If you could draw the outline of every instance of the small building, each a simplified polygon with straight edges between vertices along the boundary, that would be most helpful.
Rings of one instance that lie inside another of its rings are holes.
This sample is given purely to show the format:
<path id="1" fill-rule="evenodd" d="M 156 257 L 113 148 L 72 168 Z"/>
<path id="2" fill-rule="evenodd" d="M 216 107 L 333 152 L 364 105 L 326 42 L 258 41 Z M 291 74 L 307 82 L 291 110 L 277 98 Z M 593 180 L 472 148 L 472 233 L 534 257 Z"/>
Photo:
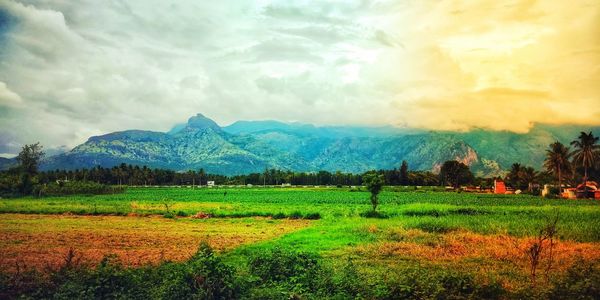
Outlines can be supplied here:
<path id="1" fill-rule="evenodd" d="M 600 199 L 600 190 L 598 184 L 594 181 L 586 181 L 586 182 L 578 185 L 576 189 L 576 197 L 579 198 L 589 198 Z"/>
<path id="2" fill-rule="evenodd" d="M 215 181 L 207 181 L 207 185 L 208 187 L 212 187 L 215 186 Z"/>
<path id="3" fill-rule="evenodd" d="M 561 197 L 567 199 L 577 199 L 577 189 L 575 188 L 564 188 L 562 194 L 561 192 Z"/>
<path id="4" fill-rule="evenodd" d="M 494 188 L 493 190 L 494 194 L 506 194 L 507 191 L 506 188 L 504 181 L 497 179 L 498 180 L 494 180 Z"/>

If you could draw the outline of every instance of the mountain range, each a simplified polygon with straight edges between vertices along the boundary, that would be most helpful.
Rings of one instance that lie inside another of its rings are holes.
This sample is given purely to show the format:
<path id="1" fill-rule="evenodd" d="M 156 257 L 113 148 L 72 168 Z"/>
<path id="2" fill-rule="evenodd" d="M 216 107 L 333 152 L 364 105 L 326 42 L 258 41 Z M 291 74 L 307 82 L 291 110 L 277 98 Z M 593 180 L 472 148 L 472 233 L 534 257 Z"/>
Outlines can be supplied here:
<path id="1" fill-rule="evenodd" d="M 238 121 L 224 128 L 201 114 L 189 118 L 187 123 L 175 125 L 169 132 L 130 130 L 91 137 L 88 141 L 64 153 L 50 156 L 44 159 L 41 166 L 42 170 L 88 168 L 96 166 L 110 167 L 123 163 L 183 171 L 204 168 L 207 172 L 228 175 L 262 172 L 266 168 L 300 171 L 311 171 L 326 170 L 358 173 L 373 169 L 389 169 L 399 167 L 403 159 L 408 162 L 410 169 L 438 171 L 442 163 L 447 160 L 456 160 L 467 163 L 478 176 L 493 176 L 502 174 L 515 162 L 541 169 L 548 144 L 558 140 L 567 144 L 578 136 L 582 130 L 600 133 L 600 127 L 588 128 L 572 125 L 550 125 L 538 124 L 525 134 L 477 129 L 466 132 L 447 132 L 404 129 L 388 126 L 382 127 L 334 126 L 318 127 L 310 124 L 290 123 L 275 121 Z M 1 165 L 9 164 L 3 161 Z"/>

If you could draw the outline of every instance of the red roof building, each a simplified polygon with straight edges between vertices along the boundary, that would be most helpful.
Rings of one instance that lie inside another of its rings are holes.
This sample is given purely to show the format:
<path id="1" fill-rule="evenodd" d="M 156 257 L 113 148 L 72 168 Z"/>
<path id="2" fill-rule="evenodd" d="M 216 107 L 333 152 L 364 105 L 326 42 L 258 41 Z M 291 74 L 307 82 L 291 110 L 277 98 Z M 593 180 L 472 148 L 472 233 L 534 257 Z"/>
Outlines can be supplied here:
<path id="1" fill-rule="evenodd" d="M 505 183 L 501 180 L 494 180 L 494 194 L 505 194 L 506 192 L 506 188 Z"/>

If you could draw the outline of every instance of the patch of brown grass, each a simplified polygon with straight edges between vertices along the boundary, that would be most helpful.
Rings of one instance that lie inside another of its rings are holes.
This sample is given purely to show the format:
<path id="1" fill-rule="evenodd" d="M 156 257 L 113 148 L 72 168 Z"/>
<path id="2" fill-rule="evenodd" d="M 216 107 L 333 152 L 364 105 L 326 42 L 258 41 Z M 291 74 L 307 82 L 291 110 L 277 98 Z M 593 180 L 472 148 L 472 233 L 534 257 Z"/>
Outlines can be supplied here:
<path id="1" fill-rule="evenodd" d="M 188 259 L 196 250 L 201 241 L 206 241 L 214 248 L 219 251 L 231 249 L 241 245 L 269 239 L 308 226 L 310 221 L 302 220 L 271 220 L 264 218 L 232 219 L 167 219 L 158 217 L 88 216 L 3 214 L 0 214 L 0 268 L 10 270 L 18 264 L 31 267 L 55 266 L 63 262 L 65 254 L 72 248 L 88 263 L 98 263 L 106 254 L 115 254 L 125 265 L 136 266 L 168 260 L 181 261 Z"/>
<path id="2" fill-rule="evenodd" d="M 503 278 L 505 287 L 520 285 L 522 282 L 515 282 L 515 278 L 524 279 L 526 284 L 529 264 L 525 251 L 534 242 L 534 238 L 517 238 L 506 235 L 484 235 L 466 231 L 455 231 L 444 234 L 429 233 L 416 229 L 396 230 L 390 233 L 391 240 L 359 246 L 353 250 L 357 256 L 378 259 L 392 264 L 395 260 L 413 260 L 421 263 L 439 265 L 465 271 L 478 273 L 484 277 L 495 274 Z M 600 261 L 600 243 L 581 243 L 569 241 L 556 241 L 553 252 L 552 274 L 562 273 L 580 259 L 587 261 Z"/>

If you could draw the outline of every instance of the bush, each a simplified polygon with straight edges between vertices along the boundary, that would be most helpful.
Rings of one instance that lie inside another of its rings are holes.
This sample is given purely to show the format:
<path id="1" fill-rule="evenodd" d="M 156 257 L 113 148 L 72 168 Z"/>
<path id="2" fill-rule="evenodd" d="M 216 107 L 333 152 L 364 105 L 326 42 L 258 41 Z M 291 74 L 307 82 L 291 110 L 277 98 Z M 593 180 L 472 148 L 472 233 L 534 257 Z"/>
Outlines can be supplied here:
<path id="1" fill-rule="evenodd" d="M 57 299 L 232 299 L 239 298 L 242 284 L 237 283 L 233 268 L 224 264 L 220 258 L 215 255 L 207 243 L 202 243 L 197 253 L 188 261 L 184 263 L 174 263 L 166 262 L 156 266 L 150 266 L 139 268 L 126 268 L 113 256 L 106 256 L 96 268 L 78 264 L 72 256 L 66 256 L 65 263 L 59 269 L 51 270 L 47 277 L 35 271 L 21 272 L 12 275 L 0 274 L 0 299 L 28 298 Z"/>
<path id="2" fill-rule="evenodd" d="M 304 217 L 304 219 L 313 220 L 317 220 L 321 218 L 320 213 L 307 213 Z"/>
<path id="3" fill-rule="evenodd" d="M 52 183 L 50 184 L 37 186 L 34 192 L 35 195 L 44 196 L 56 196 L 80 194 L 110 194 L 123 193 L 125 189 L 123 187 L 119 187 L 101 184 L 95 182 L 81 181 L 71 181 L 69 182 Z"/>
<path id="4" fill-rule="evenodd" d="M 556 281 L 553 288 L 550 292 L 549 298 L 556 299 L 600 299 L 600 266 L 596 263 L 588 263 L 582 260 L 573 264 L 573 266 L 568 269 L 565 276 Z"/>
<path id="5" fill-rule="evenodd" d="M 286 250 L 277 247 L 271 250 L 250 257 L 249 264 L 249 269 L 251 274 L 258 277 L 263 284 L 285 283 L 293 288 L 301 291 L 305 290 L 318 291 L 322 285 L 327 283 L 331 273 L 323 277 L 324 270 L 320 261 L 320 257 L 315 254 Z"/>
<path id="6" fill-rule="evenodd" d="M 278 213 L 277 213 L 273 215 L 272 214 L 272 219 L 282 219 L 286 218 L 286 215 L 284 213 L 280 212 Z"/>
<path id="7" fill-rule="evenodd" d="M 369 211 L 363 212 L 359 214 L 361 217 L 370 218 L 376 218 L 385 219 L 390 217 L 386 214 L 382 212 L 370 210 Z"/>
<path id="8" fill-rule="evenodd" d="M 289 216 L 289 218 L 294 219 L 302 219 L 303 217 L 302 213 L 298 211 L 296 211 L 292 212 Z"/>
<path id="9" fill-rule="evenodd" d="M 158 298 L 165 299 L 230 299 L 234 298 L 238 295 L 239 291 L 235 282 L 234 270 L 232 267 L 225 265 L 219 257 L 215 255 L 212 249 L 207 243 L 203 242 L 200 246 L 197 252 L 189 261 L 184 264 L 168 264 L 162 267 L 167 271 L 160 284 L 158 291 Z"/>

